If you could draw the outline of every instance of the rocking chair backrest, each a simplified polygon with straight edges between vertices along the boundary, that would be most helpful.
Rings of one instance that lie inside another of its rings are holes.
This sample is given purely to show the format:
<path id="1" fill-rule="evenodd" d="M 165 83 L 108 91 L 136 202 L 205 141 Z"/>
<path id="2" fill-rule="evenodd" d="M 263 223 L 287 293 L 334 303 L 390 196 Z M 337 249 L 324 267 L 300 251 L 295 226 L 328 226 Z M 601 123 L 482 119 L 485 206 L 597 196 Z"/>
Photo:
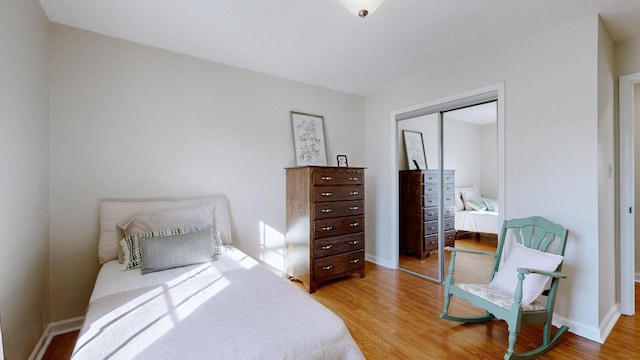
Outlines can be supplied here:
<path id="1" fill-rule="evenodd" d="M 491 281 L 494 275 L 498 270 L 506 241 L 512 237 L 518 243 L 526 247 L 540 251 L 564 256 L 568 231 L 559 225 L 537 216 L 527 218 L 508 220 L 504 221 L 497 248 L 491 276 Z M 561 270 L 561 263 L 558 270 Z"/>

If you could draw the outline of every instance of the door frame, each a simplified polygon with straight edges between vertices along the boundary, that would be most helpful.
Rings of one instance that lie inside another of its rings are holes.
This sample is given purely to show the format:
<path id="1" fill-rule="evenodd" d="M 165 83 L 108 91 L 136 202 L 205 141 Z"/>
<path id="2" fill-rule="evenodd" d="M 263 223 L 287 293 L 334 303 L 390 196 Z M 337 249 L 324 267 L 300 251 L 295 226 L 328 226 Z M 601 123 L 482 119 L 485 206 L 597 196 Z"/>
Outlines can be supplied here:
<path id="1" fill-rule="evenodd" d="M 491 85 L 416 105 L 392 112 L 390 117 L 391 155 L 389 172 L 391 179 L 391 191 L 389 192 L 392 216 L 390 220 L 390 236 L 392 256 L 390 265 L 395 269 L 399 269 L 399 201 L 398 196 L 399 192 L 398 169 L 398 139 L 397 122 L 407 118 L 402 116 L 409 114 L 417 114 L 409 118 L 434 113 L 446 108 L 459 107 L 464 104 L 468 104 L 493 94 L 497 100 L 497 152 L 498 184 L 499 220 L 501 224 L 506 215 L 505 196 L 505 99 L 504 82 Z M 417 115 L 426 111 L 423 115 Z"/>
<path id="2" fill-rule="evenodd" d="M 636 73 L 619 77 L 619 130 L 620 152 L 620 197 L 619 202 L 620 224 L 620 244 L 619 249 L 620 269 L 620 297 L 619 312 L 625 315 L 635 315 L 635 292 L 634 288 L 635 276 L 635 211 L 634 207 L 635 197 L 635 164 L 634 107 L 634 85 L 640 83 L 640 73 Z"/>

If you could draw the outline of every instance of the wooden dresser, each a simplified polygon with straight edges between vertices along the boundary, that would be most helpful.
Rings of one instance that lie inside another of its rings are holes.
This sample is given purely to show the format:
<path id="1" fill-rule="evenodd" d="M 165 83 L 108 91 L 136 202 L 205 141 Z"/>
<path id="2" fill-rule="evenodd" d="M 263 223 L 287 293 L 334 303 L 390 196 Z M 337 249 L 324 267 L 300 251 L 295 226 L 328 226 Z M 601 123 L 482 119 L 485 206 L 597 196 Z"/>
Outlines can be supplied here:
<path id="1" fill-rule="evenodd" d="M 320 282 L 355 273 L 365 277 L 364 251 L 364 168 L 342 167 L 326 167 L 310 166 L 286 169 L 286 242 L 287 274 L 303 282 L 308 292 L 313 293 Z"/>
<path id="2" fill-rule="evenodd" d="M 399 244 L 401 253 L 412 253 L 422 260 L 431 252 L 438 249 L 439 215 L 438 211 L 439 185 L 439 179 L 438 170 L 408 170 L 399 172 Z M 443 211 L 445 246 L 454 246 L 455 230 L 454 198 L 455 192 L 455 172 L 451 170 L 444 170 L 444 185 L 443 198 L 444 206 Z"/>

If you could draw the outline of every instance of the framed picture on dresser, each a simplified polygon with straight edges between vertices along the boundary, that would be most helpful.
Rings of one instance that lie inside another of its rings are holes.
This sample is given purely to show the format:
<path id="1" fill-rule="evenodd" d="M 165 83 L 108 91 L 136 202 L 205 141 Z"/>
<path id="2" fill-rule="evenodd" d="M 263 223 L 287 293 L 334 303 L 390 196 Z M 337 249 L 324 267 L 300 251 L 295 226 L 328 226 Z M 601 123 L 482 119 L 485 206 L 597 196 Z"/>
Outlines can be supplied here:
<path id="1" fill-rule="evenodd" d="M 337 155 L 337 163 L 338 167 L 348 167 L 348 163 L 347 156 L 345 155 Z"/>
<path id="2" fill-rule="evenodd" d="M 412 170 L 427 169 L 427 164 L 424 146 L 422 133 L 420 132 L 405 130 L 403 130 L 403 135 L 406 155 L 407 157 L 408 169 Z"/>
<path id="3" fill-rule="evenodd" d="M 311 165 L 320 166 L 327 166 L 326 150 L 323 126 L 323 117 L 321 116 L 302 113 L 292 111 L 291 116 L 293 131 L 296 162 L 296 166 L 307 166 Z"/>

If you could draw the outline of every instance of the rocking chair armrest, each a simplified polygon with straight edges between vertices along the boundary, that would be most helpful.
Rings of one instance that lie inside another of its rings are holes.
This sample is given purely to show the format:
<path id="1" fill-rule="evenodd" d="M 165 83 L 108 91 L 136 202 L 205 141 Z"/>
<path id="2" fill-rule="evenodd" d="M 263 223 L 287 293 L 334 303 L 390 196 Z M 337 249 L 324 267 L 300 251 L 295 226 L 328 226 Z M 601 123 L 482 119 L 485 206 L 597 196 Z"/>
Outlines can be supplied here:
<path id="1" fill-rule="evenodd" d="M 557 271 L 551 272 L 536 269 L 528 268 L 518 268 L 517 271 L 526 274 L 538 274 L 552 277 L 556 278 L 563 279 L 567 277 L 564 273 L 558 272 Z"/>
<path id="2" fill-rule="evenodd" d="M 466 253 L 484 255 L 494 257 L 496 256 L 496 254 L 491 252 L 476 250 L 467 249 L 463 249 L 451 247 L 445 247 L 445 250 L 447 250 L 451 252 L 455 252 Z"/>

